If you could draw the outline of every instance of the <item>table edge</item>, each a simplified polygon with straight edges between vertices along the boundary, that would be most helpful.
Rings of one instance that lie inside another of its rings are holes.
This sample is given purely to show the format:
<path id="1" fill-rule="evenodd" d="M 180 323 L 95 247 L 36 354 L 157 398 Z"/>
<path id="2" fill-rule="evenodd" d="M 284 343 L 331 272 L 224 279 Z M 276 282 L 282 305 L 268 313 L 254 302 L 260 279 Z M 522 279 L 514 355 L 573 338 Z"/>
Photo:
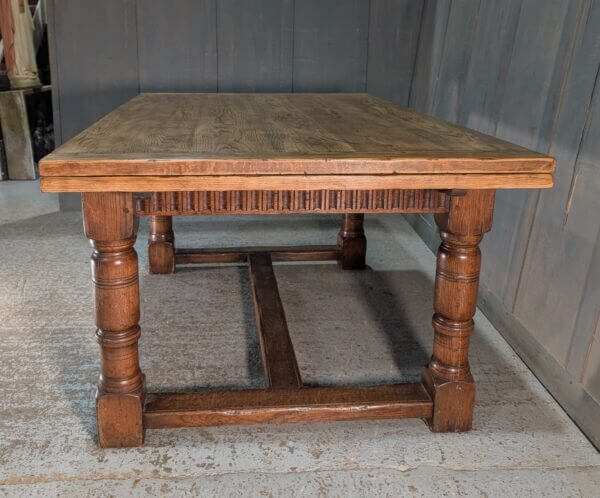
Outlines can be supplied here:
<path id="1" fill-rule="evenodd" d="M 553 175 L 548 173 L 512 173 L 508 174 L 437 174 L 337 175 L 240 175 L 218 176 L 214 175 L 194 176 L 129 176 L 41 177 L 40 187 L 43 192 L 124 192 L 189 191 L 224 191 L 257 190 L 273 191 L 282 190 L 355 190 L 368 189 L 372 190 L 399 189 L 494 189 L 549 188 L 553 186 Z"/>
<path id="2" fill-rule="evenodd" d="M 521 156 L 500 156 L 489 153 L 480 157 L 468 157 L 457 155 L 441 155 L 437 153 L 429 156 L 393 157 L 359 157 L 353 158 L 339 157 L 283 158 L 232 158 L 223 159 L 207 158 L 203 159 L 175 158 L 88 159 L 72 158 L 46 158 L 41 160 L 39 165 L 41 177 L 64 176 L 143 176 L 170 175 L 174 176 L 269 175 L 328 174 L 338 175 L 349 174 L 452 174 L 481 173 L 492 174 L 515 173 L 552 173 L 556 167 L 556 161 L 553 157 L 541 155 Z"/>

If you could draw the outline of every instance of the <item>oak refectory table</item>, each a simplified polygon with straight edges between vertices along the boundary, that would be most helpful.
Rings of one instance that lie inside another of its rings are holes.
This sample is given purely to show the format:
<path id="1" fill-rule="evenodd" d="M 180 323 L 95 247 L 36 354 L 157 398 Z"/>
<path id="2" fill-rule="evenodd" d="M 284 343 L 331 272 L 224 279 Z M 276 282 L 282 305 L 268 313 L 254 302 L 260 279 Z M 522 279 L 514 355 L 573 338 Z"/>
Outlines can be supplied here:
<path id="1" fill-rule="evenodd" d="M 413 417 L 425 418 L 434 432 L 465 431 L 471 428 L 475 389 L 468 362 L 469 338 L 473 330 L 481 255 L 478 246 L 485 232 L 491 228 L 495 189 L 547 188 L 553 185 L 554 158 L 406 109 L 366 94 L 140 94 L 57 149 L 40 163 L 41 189 L 45 192 L 82 192 L 85 233 L 93 248 L 91 263 L 101 369 L 97 394 L 98 441 L 102 447 L 141 446 L 146 428 L 233 424 Z M 277 286 L 271 261 L 338 260 L 343 269 L 362 269 L 365 265 L 366 240 L 363 228 L 364 213 L 434 213 L 442 241 L 437 256 L 433 324 L 433 353 L 419 383 L 360 387 L 303 387 Z M 150 216 L 149 265 L 150 273 L 172 273 L 178 264 L 237 262 L 248 264 L 265 376 L 266 389 L 191 393 L 147 393 L 138 358 L 140 304 L 137 255 L 134 248 L 139 216 Z M 204 249 L 175 249 L 171 217 L 177 215 L 236 214 L 286 214 L 290 213 L 340 213 L 343 219 L 336 246 Z"/>

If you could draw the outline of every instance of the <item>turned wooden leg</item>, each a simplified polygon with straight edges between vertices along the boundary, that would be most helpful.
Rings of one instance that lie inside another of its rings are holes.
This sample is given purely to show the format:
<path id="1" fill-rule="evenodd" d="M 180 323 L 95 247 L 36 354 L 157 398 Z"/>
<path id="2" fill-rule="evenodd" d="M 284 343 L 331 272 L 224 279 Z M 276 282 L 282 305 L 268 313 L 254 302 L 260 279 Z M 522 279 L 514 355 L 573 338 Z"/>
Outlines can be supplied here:
<path id="1" fill-rule="evenodd" d="M 423 371 L 422 380 L 434 403 L 433 416 L 428 421 L 433 432 L 458 432 L 470 430 L 472 423 L 472 417 L 475 394 L 475 384 L 470 372 L 468 359 L 469 339 L 474 327 L 473 317 L 476 310 L 476 306 L 481 256 L 478 246 L 483 236 L 491 227 L 494 198 L 494 191 L 482 190 L 451 197 L 449 213 L 436 214 L 435 219 L 439 229 L 442 242 L 438 251 L 434 299 L 434 313 L 433 317 L 434 337 L 433 354 L 429 364 Z"/>
<path id="2" fill-rule="evenodd" d="M 96 400 L 99 443 L 101 447 L 119 447 L 140 446 L 143 442 L 142 410 L 144 394 L 143 376 L 139 365 L 138 350 L 140 306 L 139 302 L 138 259 L 133 246 L 136 238 L 137 220 L 135 216 L 132 195 L 127 193 L 84 193 L 83 198 L 84 226 L 86 234 L 94 250 L 91 259 L 92 279 L 94 287 L 95 317 L 97 328 L 96 336 L 100 347 L 101 367 Z"/>
<path id="3" fill-rule="evenodd" d="M 154 274 L 174 273 L 175 269 L 174 244 L 174 233 L 172 229 L 172 217 L 168 216 L 151 216 L 149 222 L 148 259 L 149 257 L 149 273 Z"/>
<path id="4" fill-rule="evenodd" d="M 366 247 L 367 243 L 363 227 L 364 214 L 344 214 L 341 227 L 338 237 L 338 244 L 341 250 L 341 258 L 340 263 L 344 270 L 356 270 L 365 268 Z"/>

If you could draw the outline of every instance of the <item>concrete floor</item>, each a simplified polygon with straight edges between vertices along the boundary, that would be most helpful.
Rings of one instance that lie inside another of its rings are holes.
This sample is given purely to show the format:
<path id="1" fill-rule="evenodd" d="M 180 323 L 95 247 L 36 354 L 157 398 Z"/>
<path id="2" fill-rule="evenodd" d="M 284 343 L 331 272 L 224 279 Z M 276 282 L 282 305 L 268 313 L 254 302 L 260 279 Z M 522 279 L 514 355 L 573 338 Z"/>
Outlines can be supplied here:
<path id="1" fill-rule="evenodd" d="M 171 496 L 190 495 L 213 496 L 597 496 L 600 483 L 600 456 L 480 312 L 471 351 L 473 374 L 479 383 L 473 432 L 462 434 L 432 434 L 420 419 L 324 423 L 308 425 L 242 426 L 148 431 L 145 447 L 125 450 L 100 450 L 95 441 L 94 386 L 98 372 L 98 355 L 93 336 L 92 299 L 88 264 L 90 249 L 83 236 L 80 213 L 58 213 L 56 197 L 39 194 L 36 182 L 1 182 L 0 187 L 0 493 L 9 496 Z M 277 265 L 276 272 L 302 374 L 308 384 L 362 384 L 415 380 L 431 349 L 432 333 L 430 325 L 434 257 L 401 216 L 370 216 L 366 220 L 369 271 L 344 273 L 334 264 Z M 142 222 L 137 247 L 140 256 L 142 307 L 141 361 L 150 390 L 183 390 L 195 387 L 258 387 L 263 384 L 246 269 L 232 266 L 184 269 L 173 276 L 148 276 L 145 248 L 146 226 Z M 262 244 L 330 243 L 335 239 L 339 216 L 270 218 L 179 218 L 175 225 L 179 246 L 216 246 Z"/>

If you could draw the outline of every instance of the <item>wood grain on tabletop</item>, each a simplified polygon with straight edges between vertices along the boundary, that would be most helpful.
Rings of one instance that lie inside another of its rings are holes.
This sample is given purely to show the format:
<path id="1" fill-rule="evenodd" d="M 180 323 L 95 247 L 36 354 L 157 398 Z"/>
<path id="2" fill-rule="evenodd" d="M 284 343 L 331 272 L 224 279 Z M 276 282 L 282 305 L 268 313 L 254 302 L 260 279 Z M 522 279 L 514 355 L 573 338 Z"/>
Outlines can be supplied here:
<path id="1" fill-rule="evenodd" d="M 63 145 L 40 162 L 41 177 L 106 176 L 206 175 L 357 174 L 388 174 L 477 173 L 550 174 L 554 168 L 554 159 L 481 133 L 454 125 L 366 94 L 227 94 L 201 93 L 159 94 L 145 93 L 133 98 Z"/>

